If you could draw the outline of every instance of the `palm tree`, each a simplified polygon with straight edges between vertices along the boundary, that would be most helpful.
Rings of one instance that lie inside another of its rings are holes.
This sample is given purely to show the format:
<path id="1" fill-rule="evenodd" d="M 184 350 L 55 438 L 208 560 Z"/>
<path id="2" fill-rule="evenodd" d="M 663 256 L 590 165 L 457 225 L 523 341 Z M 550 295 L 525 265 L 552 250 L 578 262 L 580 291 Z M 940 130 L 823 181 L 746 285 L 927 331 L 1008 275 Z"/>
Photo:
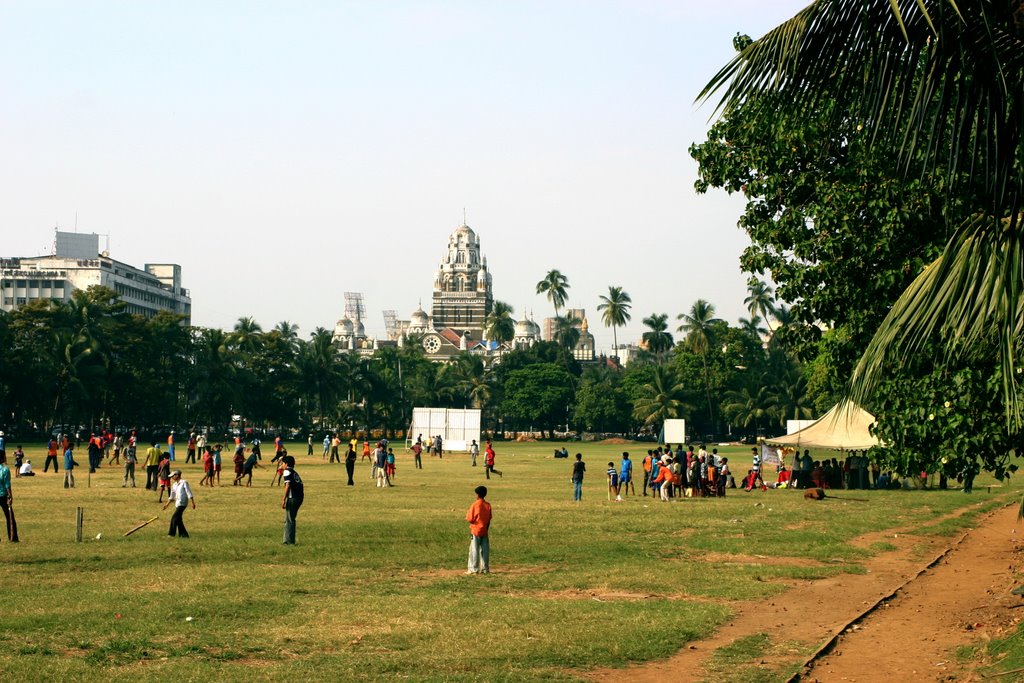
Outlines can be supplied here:
<path id="1" fill-rule="evenodd" d="M 632 318 L 629 312 L 631 305 L 631 297 L 619 286 L 609 286 L 608 296 L 601 295 L 598 299 L 602 302 L 597 306 L 597 310 L 602 311 L 602 319 L 606 327 L 611 327 L 613 331 L 613 355 L 618 348 L 616 328 L 622 326 Z"/>
<path id="2" fill-rule="evenodd" d="M 699 97 L 703 99 L 724 88 L 721 109 L 728 111 L 750 104 L 756 126 L 790 115 L 828 127 L 840 117 L 864 129 L 863 143 L 898 155 L 907 173 L 945 183 L 943 191 L 949 202 L 973 201 L 974 213 L 952 231 L 942 224 L 937 229 L 951 234 L 941 255 L 911 283 L 880 325 L 852 375 L 852 399 L 867 399 L 893 366 L 904 369 L 932 340 L 940 339 L 949 358 L 963 358 L 993 338 L 999 349 L 1007 429 L 1019 430 L 1024 420 L 1018 360 L 1024 343 L 1024 170 L 1019 164 L 1024 155 L 1024 31 L 1024 7 L 1018 2 L 991 2 L 984 0 L 921 0 L 899 3 L 888 0 L 818 0 L 744 49 L 712 78 Z"/>
<path id="3" fill-rule="evenodd" d="M 567 356 L 571 356 L 580 339 L 581 333 L 579 326 L 583 323 L 580 319 L 573 316 L 561 316 L 556 318 L 555 329 L 555 340 L 559 346 L 565 350 Z"/>
<path id="4" fill-rule="evenodd" d="M 772 309 L 771 314 L 775 321 L 775 325 L 771 332 L 771 336 L 768 343 L 773 346 L 783 343 L 786 337 L 785 331 L 794 325 L 795 319 L 792 313 L 792 309 L 784 304 L 780 304 Z M 775 336 L 781 331 L 783 333 L 781 340 Z"/>
<path id="5" fill-rule="evenodd" d="M 731 423 L 747 428 L 752 426 L 756 429 L 760 427 L 762 420 L 770 419 L 775 417 L 775 400 L 769 388 L 763 384 L 754 389 L 748 385 L 744 385 L 738 389 L 727 392 L 725 396 L 726 402 L 723 408 Z"/>
<path id="6" fill-rule="evenodd" d="M 484 331 L 487 339 L 497 342 L 500 356 L 502 345 L 512 341 L 515 335 L 515 322 L 512 317 L 514 310 L 512 306 L 499 300 L 494 300 L 491 312 L 484 321 Z"/>
<path id="7" fill-rule="evenodd" d="M 685 334 L 686 343 L 693 352 L 699 354 L 702 359 L 705 390 L 711 424 L 714 425 L 714 416 L 711 395 L 709 366 L 707 360 L 708 354 L 714 343 L 714 326 L 722 321 L 715 317 L 715 307 L 704 299 L 698 299 L 692 306 L 688 314 L 681 314 L 676 318 L 684 321 L 677 329 Z"/>
<path id="8" fill-rule="evenodd" d="M 553 269 L 547 273 L 545 277 L 536 286 L 536 293 L 545 295 L 552 304 L 555 311 L 555 317 L 559 318 L 559 309 L 564 306 L 567 296 L 567 291 L 570 287 L 566 276 L 560 273 L 560 271 Z"/>
<path id="9" fill-rule="evenodd" d="M 654 354 L 656 358 L 661 359 L 674 345 L 673 335 L 668 330 L 668 314 L 663 313 L 659 314 L 652 314 L 642 320 L 643 324 L 648 327 L 648 331 L 643 332 L 642 339 L 650 353 Z"/>
<path id="10" fill-rule="evenodd" d="M 803 373 L 796 367 L 791 365 L 787 372 L 783 374 L 774 389 L 775 396 L 773 410 L 778 421 L 782 427 L 787 419 L 799 420 L 812 418 L 814 411 L 813 403 L 810 399 L 807 389 L 807 380 Z"/>
<path id="11" fill-rule="evenodd" d="M 741 317 L 739 319 L 740 327 L 743 331 L 759 341 L 768 333 L 767 328 L 762 324 L 762 320 L 758 315 L 754 315 L 749 319 Z"/>
<path id="12" fill-rule="evenodd" d="M 303 393 L 315 397 L 320 426 L 325 426 L 328 415 L 328 407 L 336 405 L 338 400 L 346 386 L 346 367 L 340 362 L 340 355 L 333 341 L 332 332 L 319 326 L 310 336 L 310 341 L 300 343 L 296 361 L 298 366 Z"/>
<path id="13" fill-rule="evenodd" d="M 297 343 L 299 339 L 298 334 L 298 325 L 285 321 L 280 321 L 273 329 L 279 334 L 282 339 L 286 341 L 289 346 L 294 350 L 297 348 Z"/>
<path id="14" fill-rule="evenodd" d="M 764 282 L 755 278 L 750 278 L 747 283 L 748 289 L 748 296 L 744 299 L 744 303 L 747 307 L 753 319 L 759 316 L 765 319 L 773 310 L 775 301 L 773 295 L 772 289 Z"/>
<path id="15" fill-rule="evenodd" d="M 642 388 L 643 396 L 635 401 L 633 414 L 635 419 L 639 420 L 646 426 L 653 426 L 663 424 L 665 420 L 677 418 L 691 408 L 682 400 L 683 386 L 679 382 L 672 369 L 667 366 L 657 365 L 654 369 L 651 381 Z"/>
<path id="16" fill-rule="evenodd" d="M 251 353 L 258 348 L 263 331 L 261 326 L 251 317 L 240 317 L 236 323 L 231 334 L 231 340 L 234 346 L 241 351 L 247 353 Z"/>
<path id="17" fill-rule="evenodd" d="M 226 429 L 230 421 L 234 405 L 236 368 L 232 361 L 228 336 L 221 330 L 212 327 L 198 330 L 195 348 L 195 389 L 198 415 L 207 424 Z"/>

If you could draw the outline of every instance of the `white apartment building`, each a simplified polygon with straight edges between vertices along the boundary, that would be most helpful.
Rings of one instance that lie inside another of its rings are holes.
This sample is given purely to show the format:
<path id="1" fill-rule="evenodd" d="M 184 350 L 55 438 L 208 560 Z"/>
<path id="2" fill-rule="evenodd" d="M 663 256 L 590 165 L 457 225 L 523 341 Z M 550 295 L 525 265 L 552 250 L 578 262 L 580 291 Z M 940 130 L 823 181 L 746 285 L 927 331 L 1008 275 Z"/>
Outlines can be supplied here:
<path id="1" fill-rule="evenodd" d="M 151 317 L 161 310 L 183 315 L 185 324 L 191 325 L 191 302 L 189 291 L 181 286 L 181 266 L 176 264 L 146 264 L 142 270 L 111 258 L 107 252 L 99 253 L 99 235 L 56 231 L 55 254 L 35 257 L 0 257 L 0 309 L 10 311 L 33 300 L 47 299 L 67 302 L 74 290 L 96 285 L 105 286 L 115 291 L 126 305 L 126 312 Z"/>

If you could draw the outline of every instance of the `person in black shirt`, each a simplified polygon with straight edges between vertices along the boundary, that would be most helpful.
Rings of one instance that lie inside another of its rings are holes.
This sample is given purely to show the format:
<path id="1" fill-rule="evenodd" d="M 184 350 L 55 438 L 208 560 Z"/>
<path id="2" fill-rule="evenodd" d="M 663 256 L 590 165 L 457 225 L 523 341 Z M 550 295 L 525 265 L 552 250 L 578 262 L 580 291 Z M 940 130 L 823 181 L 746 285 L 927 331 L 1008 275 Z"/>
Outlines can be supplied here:
<path id="1" fill-rule="evenodd" d="M 572 481 L 574 485 L 574 501 L 581 501 L 582 495 L 582 486 L 584 475 L 586 468 L 585 464 L 582 460 L 582 454 L 578 453 L 576 455 L 576 461 L 573 465 L 572 476 Z"/>
<path id="2" fill-rule="evenodd" d="M 295 545 L 296 521 L 297 513 L 303 502 L 304 496 L 304 486 L 301 478 L 294 468 L 295 460 L 293 456 L 285 455 L 281 458 L 285 465 L 285 469 L 282 476 L 284 484 L 284 493 L 281 507 L 285 510 L 284 527 L 284 544 Z"/>

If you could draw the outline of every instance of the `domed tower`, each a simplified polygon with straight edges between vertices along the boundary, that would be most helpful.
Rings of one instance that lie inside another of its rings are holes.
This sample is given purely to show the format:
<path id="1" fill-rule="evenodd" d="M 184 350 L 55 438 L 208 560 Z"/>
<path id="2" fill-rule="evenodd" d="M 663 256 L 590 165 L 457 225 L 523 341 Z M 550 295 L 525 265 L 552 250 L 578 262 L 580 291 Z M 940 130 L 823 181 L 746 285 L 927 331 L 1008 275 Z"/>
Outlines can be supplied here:
<path id="1" fill-rule="evenodd" d="M 351 321 L 348 317 L 344 317 L 337 321 L 333 335 L 333 341 L 343 347 L 348 347 L 349 341 L 352 337 L 353 333 L 353 326 Z"/>
<path id="2" fill-rule="evenodd" d="M 411 314 L 408 330 L 409 334 L 424 334 L 430 331 L 432 331 L 429 325 L 429 318 L 425 311 L 424 312 L 420 306 Z"/>
<path id="3" fill-rule="evenodd" d="M 592 333 L 589 332 L 589 324 L 587 318 L 584 316 L 581 323 L 579 340 L 573 352 L 574 358 L 580 361 L 593 361 L 595 357 L 595 339 Z"/>
<path id="4" fill-rule="evenodd" d="M 536 343 L 537 338 L 534 332 L 534 326 L 529 319 L 524 318 L 516 322 L 515 327 L 513 343 L 513 348 L 519 349 L 523 349 L 531 347 Z"/>
<path id="5" fill-rule="evenodd" d="M 472 339 L 481 339 L 485 320 L 492 310 L 493 300 L 491 276 L 486 267 L 486 260 L 481 258 L 479 240 L 475 232 L 467 225 L 463 224 L 454 230 L 449 237 L 448 246 L 435 278 L 432 305 L 432 322 L 435 329 L 451 328 L 461 333 L 469 332 Z"/>

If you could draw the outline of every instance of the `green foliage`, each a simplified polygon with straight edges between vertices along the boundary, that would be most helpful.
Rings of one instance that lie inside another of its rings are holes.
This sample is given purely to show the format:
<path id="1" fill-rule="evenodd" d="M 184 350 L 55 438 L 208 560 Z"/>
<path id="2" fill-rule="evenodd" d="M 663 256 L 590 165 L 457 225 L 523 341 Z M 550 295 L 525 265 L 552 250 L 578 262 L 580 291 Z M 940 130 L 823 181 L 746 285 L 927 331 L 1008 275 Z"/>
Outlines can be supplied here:
<path id="1" fill-rule="evenodd" d="M 909 474 L 925 471 L 943 471 L 948 477 L 955 477 L 969 469 L 981 467 L 1003 480 L 1018 468 L 1011 460 L 1014 449 L 1024 450 L 1024 441 L 1020 432 L 1008 432 L 1006 423 L 997 418 L 1003 413 L 1002 394 L 999 390 L 1000 372 L 992 354 L 982 354 L 961 365 L 933 365 L 923 356 L 915 363 L 913 375 L 898 373 L 881 385 L 874 409 L 878 420 L 876 432 L 887 448 L 878 449 L 878 458 L 899 472 Z"/>
<path id="2" fill-rule="evenodd" d="M 545 428 L 551 433 L 558 422 L 564 422 L 574 395 L 570 387 L 571 377 L 562 366 L 551 363 L 535 363 L 514 371 L 507 374 L 502 405 L 502 411 L 506 418 L 523 428 L 534 426 Z"/>
<path id="3" fill-rule="evenodd" d="M 584 374 L 576 392 L 573 422 L 587 431 L 598 432 L 613 432 L 624 433 L 629 430 L 632 404 L 620 384 L 620 373 L 612 370 L 595 369 Z"/>

